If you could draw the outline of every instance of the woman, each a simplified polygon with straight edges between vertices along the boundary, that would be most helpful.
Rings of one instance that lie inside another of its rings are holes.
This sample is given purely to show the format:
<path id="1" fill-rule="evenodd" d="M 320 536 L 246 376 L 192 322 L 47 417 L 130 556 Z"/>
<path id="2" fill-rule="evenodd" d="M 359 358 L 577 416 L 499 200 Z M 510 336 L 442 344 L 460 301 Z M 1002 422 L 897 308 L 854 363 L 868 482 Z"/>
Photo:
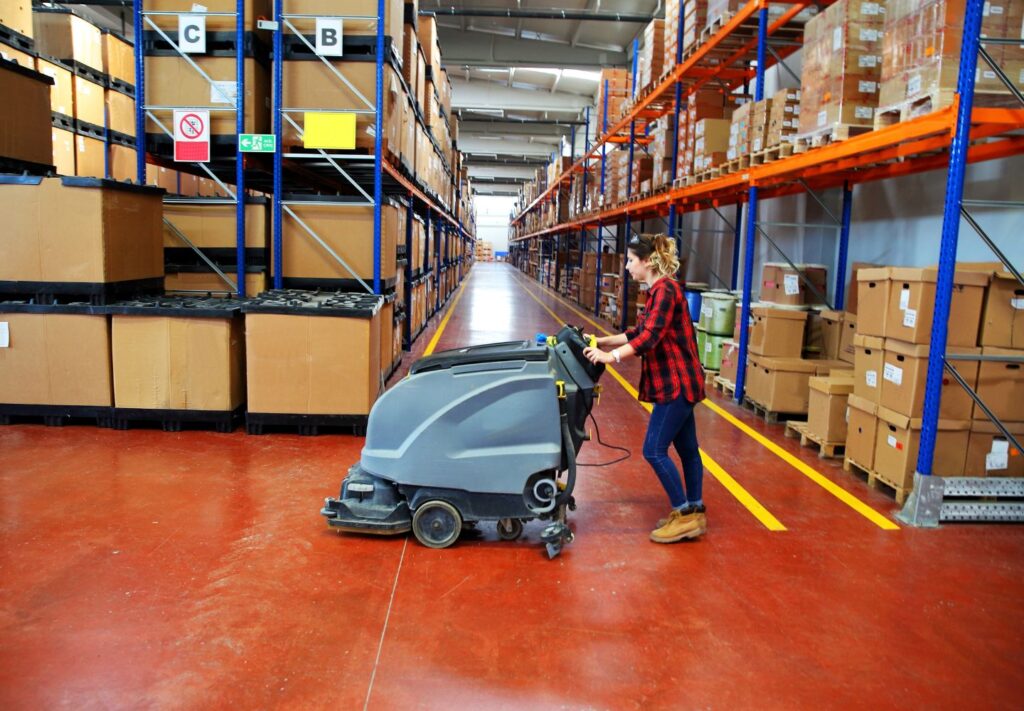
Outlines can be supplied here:
<path id="1" fill-rule="evenodd" d="M 693 408 L 705 397 L 703 369 L 699 361 L 694 330 L 682 288 L 673 277 L 679 267 L 674 240 L 660 235 L 636 235 L 629 241 L 626 267 L 632 279 L 648 286 L 646 307 L 636 326 L 621 334 L 597 338 L 597 347 L 584 350 L 585 356 L 594 363 L 619 363 L 636 355 L 642 358 L 639 398 L 654 405 L 644 440 L 643 455 L 657 475 L 669 498 L 673 510 L 649 536 L 656 543 L 671 543 L 702 535 L 706 530 L 706 517 L 702 497 L 703 468 L 697 439 Z M 667 450 L 670 443 L 674 445 L 683 465 L 685 487 Z M 601 349 L 612 347 L 610 353 Z"/>

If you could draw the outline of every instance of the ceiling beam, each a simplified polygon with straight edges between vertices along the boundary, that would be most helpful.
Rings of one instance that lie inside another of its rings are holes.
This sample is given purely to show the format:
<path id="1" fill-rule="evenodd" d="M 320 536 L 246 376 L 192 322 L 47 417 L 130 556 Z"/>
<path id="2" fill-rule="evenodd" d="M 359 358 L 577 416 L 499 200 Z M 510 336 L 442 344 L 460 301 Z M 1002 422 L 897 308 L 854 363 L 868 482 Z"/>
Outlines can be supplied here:
<path id="1" fill-rule="evenodd" d="M 492 67 L 550 67 L 575 68 L 592 70 L 599 67 L 612 66 L 626 67 L 629 61 L 626 51 L 580 47 L 571 47 L 567 44 L 527 39 L 522 39 L 477 31 L 462 31 L 457 27 L 438 26 L 440 44 L 444 49 L 444 63 L 449 67 L 469 66 Z"/>
<path id="2" fill-rule="evenodd" d="M 467 168 L 469 175 L 475 181 L 479 179 L 493 179 L 504 180 L 508 182 L 530 181 L 536 178 L 537 167 L 521 166 L 493 166 L 469 165 Z"/>
<path id="3" fill-rule="evenodd" d="M 460 135 L 458 142 L 459 149 L 465 154 L 499 156 L 504 155 L 538 157 L 548 158 L 551 154 L 557 152 L 557 147 L 550 144 L 538 142 L 534 143 L 526 140 L 518 140 L 506 138 L 499 140 L 488 140 L 477 137 Z"/>
<path id="4" fill-rule="evenodd" d="M 590 97 L 564 93 L 552 93 L 513 88 L 491 82 L 468 81 L 452 76 L 452 106 L 456 109 L 502 109 L 506 110 L 580 112 L 594 103 Z"/>
<path id="5" fill-rule="evenodd" d="M 645 13 L 623 13 L 611 11 L 602 12 L 583 10 L 553 9 L 549 10 L 527 9 L 473 8 L 450 7 L 444 8 L 439 7 L 421 11 L 420 15 L 428 15 L 460 17 L 462 16 L 477 17 L 514 19 L 518 20 L 527 19 L 561 20 L 568 21 L 588 21 L 648 24 L 656 17 Z"/>

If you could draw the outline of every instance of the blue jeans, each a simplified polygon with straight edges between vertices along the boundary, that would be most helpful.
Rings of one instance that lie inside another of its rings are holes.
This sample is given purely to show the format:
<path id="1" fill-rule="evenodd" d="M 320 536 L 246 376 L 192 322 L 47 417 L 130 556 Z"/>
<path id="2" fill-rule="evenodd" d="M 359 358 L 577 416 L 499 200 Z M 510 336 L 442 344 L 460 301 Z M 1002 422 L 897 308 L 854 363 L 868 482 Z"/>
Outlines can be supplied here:
<path id="1" fill-rule="evenodd" d="M 681 394 L 676 400 L 663 404 L 654 404 L 643 446 L 643 455 L 657 475 L 669 498 L 673 508 L 683 508 L 690 502 L 702 501 L 702 487 L 703 469 L 696 432 L 695 419 L 693 413 L 694 405 Z M 668 453 L 668 447 L 670 443 L 675 447 L 683 466 L 685 482 L 685 491 L 677 468 Z"/>

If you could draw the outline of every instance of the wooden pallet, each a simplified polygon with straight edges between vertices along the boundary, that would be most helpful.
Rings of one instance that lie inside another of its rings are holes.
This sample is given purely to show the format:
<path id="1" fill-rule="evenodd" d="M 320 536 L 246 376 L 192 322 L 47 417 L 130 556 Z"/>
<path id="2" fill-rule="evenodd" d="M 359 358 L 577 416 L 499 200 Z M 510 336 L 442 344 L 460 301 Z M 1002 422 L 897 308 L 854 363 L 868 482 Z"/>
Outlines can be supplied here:
<path id="1" fill-rule="evenodd" d="M 705 43 L 727 24 L 732 18 L 734 13 L 723 13 L 723 15 L 711 21 L 705 26 L 701 32 L 695 48 Z"/>
<path id="2" fill-rule="evenodd" d="M 732 381 L 720 376 L 714 378 L 712 385 L 713 388 L 720 391 L 725 395 L 733 398 L 735 391 L 735 385 Z"/>
<path id="3" fill-rule="evenodd" d="M 880 484 L 893 491 L 895 499 L 898 505 L 903 505 L 907 497 L 912 491 L 912 487 L 904 487 L 896 484 L 888 480 L 877 472 L 856 462 L 848 457 L 844 457 L 843 464 L 844 471 L 851 472 L 855 471 L 865 474 L 868 486 L 873 489 L 878 489 Z"/>
<path id="4" fill-rule="evenodd" d="M 809 150 L 842 141 L 861 134 L 871 131 L 873 127 L 837 123 L 809 133 L 793 136 L 793 147 L 792 152 L 796 154 L 803 153 Z"/>
<path id="5" fill-rule="evenodd" d="M 714 179 L 720 176 L 721 172 L 721 167 L 715 167 L 689 177 L 687 180 L 687 185 L 694 185 Z"/>
<path id="6" fill-rule="evenodd" d="M 719 371 L 715 370 L 705 369 L 705 386 L 708 390 L 714 388 L 714 383 L 718 376 Z"/>
<path id="7" fill-rule="evenodd" d="M 919 116 L 936 111 L 952 104 L 955 93 L 954 89 L 937 89 L 908 100 L 876 109 L 874 119 L 874 126 L 875 130 L 906 121 Z"/>
<path id="8" fill-rule="evenodd" d="M 753 166 L 769 163 L 779 159 L 791 156 L 793 152 L 793 144 L 788 142 L 765 148 L 761 151 L 751 154 L 749 163 Z"/>
<path id="9" fill-rule="evenodd" d="M 775 424 L 806 415 L 799 413 L 787 413 L 771 410 L 765 406 L 753 400 L 747 396 L 744 399 L 743 406 L 760 418 L 767 424 Z"/>
<path id="10" fill-rule="evenodd" d="M 844 455 L 840 450 L 845 451 L 845 442 L 828 442 L 809 431 L 807 422 L 801 421 L 787 421 L 784 433 L 786 437 L 799 438 L 802 447 L 809 447 L 812 443 L 819 447 L 818 457 L 822 459 L 838 459 Z"/>

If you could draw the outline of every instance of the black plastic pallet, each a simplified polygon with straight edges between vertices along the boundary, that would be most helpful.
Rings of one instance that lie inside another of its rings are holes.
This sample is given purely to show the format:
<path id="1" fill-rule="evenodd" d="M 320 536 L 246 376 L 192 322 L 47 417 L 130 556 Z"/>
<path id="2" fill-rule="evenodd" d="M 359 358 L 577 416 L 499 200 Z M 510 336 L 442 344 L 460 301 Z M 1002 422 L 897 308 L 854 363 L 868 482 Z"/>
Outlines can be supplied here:
<path id="1" fill-rule="evenodd" d="M 134 99 L 136 95 L 135 86 L 127 81 L 110 76 L 108 76 L 107 88 Z"/>
<path id="2" fill-rule="evenodd" d="M 99 140 L 105 140 L 107 131 L 104 127 L 81 120 L 75 118 L 74 123 L 76 133 L 83 136 L 95 138 Z"/>
<path id="3" fill-rule="evenodd" d="M 51 123 L 52 127 L 72 132 L 75 132 L 75 119 L 72 117 L 61 113 L 53 112 L 51 115 Z"/>
<path id="4" fill-rule="evenodd" d="M 134 137 L 126 134 L 111 130 L 108 130 L 108 138 L 110 143 L 124 146 L 130 148 L 136 148 L 136 141 Z"/>
<path id="5" fill-rule="evenodd" d="M 247 412 L 246 417 L 246 432 L 251 435 L 264 435 L 268 429 L 294 431 L 303 436 L 314 436 L 330 432 L 360 436 L 365 436 L 368 416 L 364 415 L 291 414 L 285 413 L 257 413 Z"/>
<path id="6" fill-rule="evenodd" d="M 356 279 L 327 279 L 284 277 L 282 281 L 284 289 L 294 289 L 308 291 L 327 291 L 358 292 L 364 290 L 362 285 Z M 397 276 L 387 279 L 381 279 L 381 286 L 383 290 L 393 290 L 397 283 Z M 373 276 L 362 279 L 366 284 L 372 287 Z"/>
<path id="7" fill-rule="evenodd" d="M 103 87 L 107 86 L 109 82 L 108 74 L 70 58 L 57 58 L 59 62 L 71 70 L 73 74 L 99 85 Z"/>
<path id="8" fill-rule="evenodd" d="M 202 56 L 219 57 L 235 57 L 237 53 L 236 33 L 232 31 L 206 32 L 206 53 Z M 144 55 L 150 57 L 173 57 L 180 58 L 181 54 L 173 48 L 161 34 L 152 30 L 143 32 L 142 46 Z M 269 65 L 272 47 L 252 31 L 244 33 L 242 48 L 245 58 L 252 58 L 263 64 Z M 163 31 L 169 39 L 178 45 L 178 30 L 165 29 Z"/>
<path id="9" fill-rule="evenodd" d="M 0 281 L 0 294 L 32 300 L 40 304 L 50 304 L 72 300 L 87 302 L 92 305 L 107 305 L 117 300 L 141 296 L 159 294 L 163 292 L 163 277 L 120 282 L 89 283 L 85 282 L 48 282 Z"/>
<path id="10" fill-rule="evenodd" d="M 377 39 L 376 35 L 343 35 L 342 44 L 343 57 L 336 58 L 347 62 L 354 61 L 375 61 L 377 52 L 376 43 Z M 320 61 L 321 56 L 316 54 L 309 45 L 315 45 L 315 37 L 311 35 L 304 35 L 306 42 L 301 38 L 293 34 L 287 34 L 282 39 L 283 48 L 282 55 L 286 61 Z M 397 46 L 389 35 L 384 35 L 384 57 L 396 71 L 401 72 L 402 59 L 396 52 Z"/>
<path id="11" fill-rule="evenodd" d="M 24 52 L 32 52 L 34 49 L 34 40 L 4 25 L 0 24 L 0 43 L 2 43 Z"/>
<path id="12" fill-rule="evenodd" d="M 211 271 L 207 263 L 192 249 L 188 247 L 164 247 L 165 269 L 170 271 L 191 272 L 207 272 Z M 225 272 L 230 268 L 234 273 L 237 254 L 235 247 L 213 248 L 204 247 L 200 249 L 203 254 Z M 269 263 L 269 250 L 264 248 L 247 248 L 244 249 L 246 272 L 264 271 Z"/>
<path id="13" fill-rule="evenodd" d="M 27 161 L 6 157 L 0 157 L 0 173 L 9 174 L 25 174 L 37 176 L 43 176 L 56 173 L 56 166 Z"/>
<path id="14" fill-rule="evenodd" d="M 231 433 L 242 422 L 244 409 L 240 407 L 231 411 L 218 411 L 116 408 L 113 409 L 113 429 L 126 430 L 133 426 L 158 425 L 164 432 L 179 432 L 185 429 L 214 429 L 220 433 Z"/>
<path id="15" fill-rule="evenodd" d="M 52 427 L 59 427 L 70 425 L 98 426 L 104 428 L 113 428 L 113 408 L 98 406 L 27 405 L 23 404 L 0 404 L 0 425 L 29 424 L 42 424 Z"/>

